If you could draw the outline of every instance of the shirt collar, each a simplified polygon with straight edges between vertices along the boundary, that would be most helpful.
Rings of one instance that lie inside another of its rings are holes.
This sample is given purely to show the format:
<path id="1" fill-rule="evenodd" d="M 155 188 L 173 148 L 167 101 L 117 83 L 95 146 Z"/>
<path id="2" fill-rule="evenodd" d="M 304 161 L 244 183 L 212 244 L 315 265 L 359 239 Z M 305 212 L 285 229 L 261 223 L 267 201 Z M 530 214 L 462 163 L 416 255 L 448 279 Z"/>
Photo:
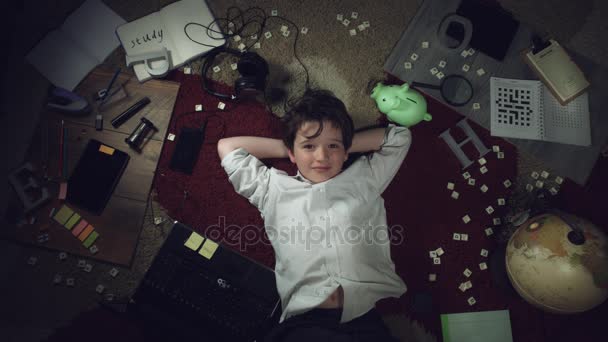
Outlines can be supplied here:
<path id="1" fill-rule="evenodd" d="M 302 175 L 299 170 L 298 170 L 296 175 L 294 177 L 295 179 L 309 184 L 313 184 L 313 183 Z"/>

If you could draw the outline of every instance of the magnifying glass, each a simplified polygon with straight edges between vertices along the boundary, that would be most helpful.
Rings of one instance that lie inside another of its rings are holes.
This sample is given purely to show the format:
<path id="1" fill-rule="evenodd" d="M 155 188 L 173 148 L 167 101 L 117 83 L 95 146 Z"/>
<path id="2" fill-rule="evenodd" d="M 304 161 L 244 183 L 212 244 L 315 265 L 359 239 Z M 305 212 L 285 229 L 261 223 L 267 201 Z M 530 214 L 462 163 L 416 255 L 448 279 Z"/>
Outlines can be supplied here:
<path id="1" fill-rule="evenodd" d="M 473 91 L 473 87 L 470 81 L 464 77 L 459 75 L 451 75 L 444 77 L 439 85 L 435 85 L 418 82 L 412 82 L 409 86 L 415 87 L 419 87 L 439 90 L 443 99 L 449 104 L 453 106 L 462 106 L 468 103 L 472 98 L 474 93 Z"/>

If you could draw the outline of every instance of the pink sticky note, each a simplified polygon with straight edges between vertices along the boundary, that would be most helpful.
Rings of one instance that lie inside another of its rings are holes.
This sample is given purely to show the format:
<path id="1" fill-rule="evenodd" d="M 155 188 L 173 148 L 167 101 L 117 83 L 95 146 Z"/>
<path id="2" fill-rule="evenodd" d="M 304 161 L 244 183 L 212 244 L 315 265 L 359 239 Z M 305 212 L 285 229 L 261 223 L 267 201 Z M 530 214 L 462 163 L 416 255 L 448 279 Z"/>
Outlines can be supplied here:
<path id="1" fill-rule="evenodd" d="M 86 220 L 82 219 L 78 224 L 72 231 L 72 234 L 77 237 L 88 224 L 88 223 Z"/>
<path id="2" fill-rule="evenodd" d="M 67 192 L 67 182 L 61 182 L 59 188 L 59 192 L 58 199 L 64 200 L 66 198 Z"/>

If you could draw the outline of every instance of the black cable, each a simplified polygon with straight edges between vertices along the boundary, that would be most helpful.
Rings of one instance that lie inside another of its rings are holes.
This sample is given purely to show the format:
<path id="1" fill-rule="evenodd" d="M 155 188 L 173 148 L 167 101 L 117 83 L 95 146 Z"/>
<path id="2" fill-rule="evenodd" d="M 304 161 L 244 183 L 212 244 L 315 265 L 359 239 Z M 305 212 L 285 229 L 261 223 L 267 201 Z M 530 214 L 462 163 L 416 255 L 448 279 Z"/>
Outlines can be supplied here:
<path id="1" fill-rule="evenodd" d="M 304 70 L 305 76 L 305 85 L 304 90 L 309 89 L 310 83 L 310 78 L 308 70 L 298 55 L 297 50 L 297 45 L 300 34 L 300 28 L 292 21 L 284 17 L 278 16 L 268 16 L 262 8 L 258 7 L 251 7 L 243 11 L 238 7 L 232 6 L 227 9 L 226 17 L 217 18 L 207 26 L 199 23 L 189 22 L 184 27 L 184 33 L 190 40 L 198 44 L 214 48 L 217 47 L 208 44 L 202 43 L 192 38 L 188 32 L 188 27 L 192 25 L 203 27 L 210 38 L 216 40 L 225 39 L 225 43 L 220 47 L 228 47 L 230 39 L 238 35 L 242 37 L 256 35 L 256 39 L 244 48 L 246 52 L 259 41 L 267 25 L 268 19 L 273 18 L 282 20 L 295 28 L 295 36 L 293 47 L 293 52 L 294 56 Z M 267 108 L 272 112 L 268 99 L 265 93 L 264 100 Z M 287 113 L 287 98 L 283 103 L 283 109 Z M 201 77 L 206 78 L 207 76 L 203 74 L 205 63 L 201 67 Z M 247 28 L 257 24 L 257 28 L 251 32 Z M 220 29 L 220 31 L 211 28 L 215 23 Z M 214 37 L 212 33 L 221 35 L 221 37 Z M 201 59 L 206 58 L 207 54 L 201 57 Z"/>

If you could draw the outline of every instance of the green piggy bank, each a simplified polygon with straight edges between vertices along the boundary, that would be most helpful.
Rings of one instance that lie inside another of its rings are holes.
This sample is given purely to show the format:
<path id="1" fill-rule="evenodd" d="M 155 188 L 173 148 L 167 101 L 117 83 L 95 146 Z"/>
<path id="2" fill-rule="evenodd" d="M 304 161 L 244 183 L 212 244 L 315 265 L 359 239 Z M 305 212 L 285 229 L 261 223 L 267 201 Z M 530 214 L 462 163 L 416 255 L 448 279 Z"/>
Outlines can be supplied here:
<path id="1" fill-rule="evenodd" d="M 407 82 L 400 86 L 396 85 L 385 85 L 379 82 L 372 91 L 370 97 L 375 100 L 378 108 L 382 113 L 386 114 L 389 120 L 393 122 L 406 127 L 410 127 L 418 123 L 423 120 L 428 121 L 432 120 L 432 116 L 427 111 L 427 103 L 423 96 L 418 92 L 409 88 Z"/>

